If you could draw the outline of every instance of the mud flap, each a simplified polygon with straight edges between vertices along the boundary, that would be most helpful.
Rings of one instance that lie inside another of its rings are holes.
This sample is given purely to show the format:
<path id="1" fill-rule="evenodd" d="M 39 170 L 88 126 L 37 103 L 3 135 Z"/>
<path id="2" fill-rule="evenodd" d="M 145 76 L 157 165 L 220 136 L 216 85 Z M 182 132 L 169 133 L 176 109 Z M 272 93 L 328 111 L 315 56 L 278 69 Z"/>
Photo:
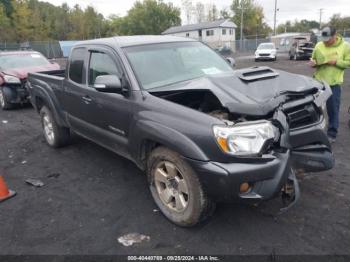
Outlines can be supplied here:
<path id="1" fill-rule="evenodd" d="M 285 186 L 285 190 L 282 194 L 282 199 L 289 202 L 290 203 L 286 206 L 280 209 L 279 215 L 280 215 L 286 212 L 297 203 L 300 197 L 300 190 L 299 186 L 295 173 L 293 169 L 291 169 L 291 171 L 288 177 L 288 181 Z M 292 190 L 289 192 L 287 192 L 286 187 L 290 186 L 291 184 L 292 186 Z"/>

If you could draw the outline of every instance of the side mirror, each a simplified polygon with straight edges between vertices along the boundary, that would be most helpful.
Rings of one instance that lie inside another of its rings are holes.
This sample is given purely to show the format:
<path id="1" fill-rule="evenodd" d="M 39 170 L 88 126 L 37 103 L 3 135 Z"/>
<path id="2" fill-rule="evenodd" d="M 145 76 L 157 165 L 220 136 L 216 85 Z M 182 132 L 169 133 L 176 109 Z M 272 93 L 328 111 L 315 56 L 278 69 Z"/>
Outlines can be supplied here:
<path id="1" fill-rule="evenodd" d="M 102 92 L 113 93 L 121 93 L 122 89 L 122 86 L 121 81 L 118 76 L 114 75 L 101 75 L 96 78 L 95 82 L 93 87 L 98 91 Z"/>
<path id="2" fill-rule="evenodd" d="M 236 65 L 236 64 L 235 60 L 231 57 L 227 57 L 226 59 L 229 64 L 234 68 Z"/>

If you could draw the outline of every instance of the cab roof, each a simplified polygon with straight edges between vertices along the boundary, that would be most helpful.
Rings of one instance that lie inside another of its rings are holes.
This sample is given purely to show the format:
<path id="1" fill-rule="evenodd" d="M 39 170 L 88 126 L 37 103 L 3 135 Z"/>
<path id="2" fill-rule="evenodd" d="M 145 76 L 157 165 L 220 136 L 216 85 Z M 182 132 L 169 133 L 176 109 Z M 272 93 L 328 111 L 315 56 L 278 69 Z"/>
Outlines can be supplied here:
<path id="1" fill-rule="evenodd" d="M 103 44 L 113 46 L 123 47 L 132 46 L 151 44 L 165 43 L 174 42 L 190 42 L 197 41 L 189 38 L 172 36 L 152 35 L 138 35 L 136 36 L 118 36 L 109 38 L 105 38 L 92 40 L 82 41 L 76 44 L 79 45 L 84 45 Z"/>

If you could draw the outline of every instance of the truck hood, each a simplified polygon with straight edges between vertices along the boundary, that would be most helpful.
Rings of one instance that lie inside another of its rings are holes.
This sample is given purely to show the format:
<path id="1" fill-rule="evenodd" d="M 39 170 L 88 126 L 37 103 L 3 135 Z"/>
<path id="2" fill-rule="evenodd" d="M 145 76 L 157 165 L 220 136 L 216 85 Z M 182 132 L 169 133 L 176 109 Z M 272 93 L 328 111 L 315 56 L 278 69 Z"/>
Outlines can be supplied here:
<path id="1" fill-rule="evenodd" d="M 197 91 L 205 90 L 211 92 L 216 96 L 223 106 L 227 108 L 232 113 L 247 115 L 252 115 L 259 116 L 266 115 L 272 111 L 277 107 L 290 99 L 297 97 L 302 98 L 309 94 L 315 94 L 318 90 L 323 88 L 323 84 L 312 79 L 312 78 L 276 70 L 266 67 L 259 67 L 240 70 L 235 70 L 233 74 L 222 76 L 209 76 L 196 79 L 150 90 L 150 93 L 176 92 Z"/>
<path id="2" fill-rule="evenodd" d="M 53 64 L 49 64 L 44 66 L 30 67 L 21 68 L 5 69 L 1 69 L 1 72 L 6 75 L 9 75 L 14 76 L 22 80 L 27 78 L 29 73 L 35 73 L 49 71 L 56 70 L 60 69 L 60 66 L 58 64 L 54 63 Z"/>

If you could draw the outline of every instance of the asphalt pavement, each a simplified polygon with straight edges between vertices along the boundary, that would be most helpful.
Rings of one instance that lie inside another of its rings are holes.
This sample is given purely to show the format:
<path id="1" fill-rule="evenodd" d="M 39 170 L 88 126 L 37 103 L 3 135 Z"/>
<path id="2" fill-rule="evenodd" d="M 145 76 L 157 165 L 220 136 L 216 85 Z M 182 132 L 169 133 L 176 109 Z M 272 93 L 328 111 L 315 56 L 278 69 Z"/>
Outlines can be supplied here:
<path id="1" fill-rule="evenodd" d="M 41 254 L 67 255 L 138 254 L 211 254 L 222 255 L 227 254 L 246 255 L 263 254 L 267 255 L 298 254 L 350 254 L 350 134 L 348 123 L 350 116 L 347 112 L 350 102 L 350 75 L 347 71 L 342 97 L 340 132 L 334 147 L 336 165 L 333 170 L 317 174 L 308 174 L 300 178 L 301 198 L 296 206 L 283 215 L 277 215 L 281 202 L 278 198 L 256 207 L 233 204 L 219 204 L 213 217 L 206 223 L 198 227 L 187 229 L 178 227 L 169 222 L 158 210 L 151 197 L 144 174 L 131 162 L 101 147 L 81 138 L 75 138 L 73 145 L 57 150 L 51 149 L 46 145 L 42 136 L 39 115 L 29 106 L 11 111 L 0 111 L 0 167 L 5 169 L 4 177 L 10 188 L 17 191 L 17 196 L 0 204 L 0 255 Z M 290 61 L 284 56 L 280 56 L 276 62 L 261 62 L 255 63 L 251 57 L 239 57 L 236 62 L 238 67 L 265 65 L 280 69 L 312 76 L 312 70 L 307 66 L 306 61 Z M 118 238 L 129 233 L 139 233 L 150 237 L 140 243 L 127 247 L 118 242 Z M 34 187 L 24 182 L 28 179 L 38 179 L 45 184 L 41 187 Z"/>

